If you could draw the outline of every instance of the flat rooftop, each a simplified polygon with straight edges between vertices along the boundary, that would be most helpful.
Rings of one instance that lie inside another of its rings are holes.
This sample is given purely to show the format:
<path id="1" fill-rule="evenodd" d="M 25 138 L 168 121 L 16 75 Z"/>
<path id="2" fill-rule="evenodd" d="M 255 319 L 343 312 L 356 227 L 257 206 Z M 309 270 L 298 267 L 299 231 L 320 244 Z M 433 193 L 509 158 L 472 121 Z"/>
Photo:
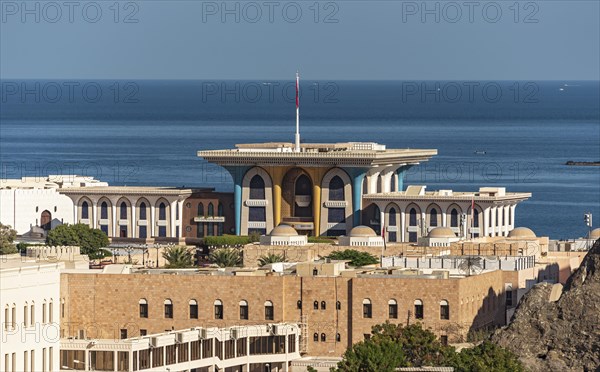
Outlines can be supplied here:
<path id="1" fill-rule="evenodd" d="M 426 161 L 431 157 L 437 155 L 437 149 L 387 149 L 385 145 L 371 142 L 323 143 L 304 143 L 300 145 L 300 152 L 294 152 L 294 144 L 286 142 L 269 142 L 267 143 L 243 144 L 236 144 L 234 149 L 198 151 L 197 155 L 211 162 L 223 165 L 264 164 L 280 165 L 311 164 L 318 163 L 336 165 L 361 166 L 384 165 L 403 163 L 410 164 L 417 164 L 422 161 Z"/>
<path id="2" fill-rule="evenodd" d="M 483 187 L 476 191 L 459 192 L 451 190 L 426 191 L 426 186 L 411 185 L 404 191 L 400 191 L 383 193 L 365 194 L 363 198 L 369 200 L 404 200 L 408 199 L 419 200 L 433 200 L 442 199 L 446 201 L 450 200 L 465 201 L 490 201 L 513 200 L 517 199 L 524 200 L 529 198 L 533 195 L 531 193 L 515 192 L 506 192 L 505 187 Z"/>

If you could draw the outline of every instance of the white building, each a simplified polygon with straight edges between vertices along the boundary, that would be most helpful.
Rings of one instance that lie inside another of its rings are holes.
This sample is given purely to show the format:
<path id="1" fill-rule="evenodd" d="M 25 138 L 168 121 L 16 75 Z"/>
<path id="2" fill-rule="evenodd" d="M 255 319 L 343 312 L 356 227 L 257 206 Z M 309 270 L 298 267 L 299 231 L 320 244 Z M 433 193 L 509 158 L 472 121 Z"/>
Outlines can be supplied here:
<path id="1" fill-rule="evenodd" d="M 353 227 L 350 232 L 347 236 L 341 236 L 338 238 L 340 246 L 353 246 L 376 247 L 384 247 L 384 241 L 382 237 L 377 235 L 374 230 L 367 226 L 358 225 L 360 226 Z"/>
<path id="2" fill-rule="evenodd" d="M 45 230 L 49 230 L 61 224 L 66 223 L 72 224 L 74 222 L 73 201 L 68 197 L 59 193 L 59 189 L 67 187 L 84 187 L 107 186 L 107 183 L 98 181 L 88 177 L 76 176 L 65 176 L 51 175 L 47 177 L 24 177 L 20 179 L 0 179 L 0 222 L 13 227 L 20 236 L 30 231 L 32 227 L 39 226 Z"/>
<path id="3" fill-rule="evenodd" d="M 39 371 L 56 372 L 60 370 L 59 360 L 61 303 L 60 296 L 60 271 L 65 265 L 61 262 L 55 262 L 27 260 L 18 255 L 1 256 L 0 263 L 0 305 L 2 309 L 0 316 L 1 333 L 0 364 L 0 372 L 35 372 Z"/>
<path id="4" fill-rule="evenodd" d="M 274 228 L 268 235 L 264 235 L 260 237 L 260 245 L 273 245 L 296 246 L 303 246 L 307 244 L 307 235 L 299 235 L 297 231 L 293 227 L 284 224 L 280 224 L 280 225 Z"/>

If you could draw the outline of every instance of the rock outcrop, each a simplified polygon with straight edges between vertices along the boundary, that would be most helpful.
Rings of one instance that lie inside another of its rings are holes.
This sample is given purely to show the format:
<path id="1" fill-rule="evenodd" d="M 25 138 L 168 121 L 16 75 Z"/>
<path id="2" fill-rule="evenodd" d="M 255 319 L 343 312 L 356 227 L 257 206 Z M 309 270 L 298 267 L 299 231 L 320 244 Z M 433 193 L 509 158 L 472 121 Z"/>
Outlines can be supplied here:
<path id="1" fill-rule="evenodd" d="M 511 324 L 495 333 L 492 337 L 493 341 L 515 353 L 530 371 L 600 371 L 600 238 L 585 257 L 581 265 L 569 278 L 558 301 L 550 301 L 557 297 L 557 288 L 547 283 L 538 284 L 525 295 L 517 308 Z"/>

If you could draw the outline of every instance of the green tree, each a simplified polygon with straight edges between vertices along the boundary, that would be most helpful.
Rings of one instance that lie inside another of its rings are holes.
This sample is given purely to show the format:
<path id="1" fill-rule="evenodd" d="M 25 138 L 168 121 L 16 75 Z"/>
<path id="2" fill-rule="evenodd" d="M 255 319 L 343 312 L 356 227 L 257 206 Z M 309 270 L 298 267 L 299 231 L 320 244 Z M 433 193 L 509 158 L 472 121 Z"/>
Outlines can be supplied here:
<path id="1" fill-rule="evenodd" d="M 333 260 L 350 260 L 349 265 L 357 267 L 379 263 L 379 260 L 374 256 L 367 252 L 363 252 L 351 249 L 346 250 L 333 252 L 327 257 Z"/>
<path id="2" fill-rule="evenodd" d="M 193 259 L 193 254 L 191 250 L 186 247 L 182 246 L 174 246 L 168 248 L 162 253 L 162 257 L 168 262 L 165 266 L 167 268 L 188 268 L 194 266 Z"/>
<path id="3" fill-rule="evenodd" d="M 16 230 L 12 229 L 12 227 L 8 225 L 4 225 L 0 223 L 0 255 L 17 253 L 17 249 L 13 243 L 15 238 L 16 238 L 17 234 Z"/>
<path id="4" fill-rule="evenodd" d="M 269 254 L 261 256 L 258 261 L 259 268 L 260 267 L 265 266 L 265 265 L 273 263 L 282 262 L 286 262 L 286 258 L 282 255 L 278 254 L 270 253 Z"/>
<path id="5" fill-rule="evenodd" d="M 449 361 L 448 366 L 454 367 L 456 372 L 521 372 L 525 371 L 524 367 L 517 357 L 509 351 L 499 346 L 488 341 L 485 341 L 474 348 L 462 349 L 457 358 L 453 361 Z"/>
<path id="6" fill-rule="evenodd" d="M 243 260 L 242 256 L 242 252 L 240 249 L 232 248 L 219 248 L 212 251 L 209 255 L 209 261 L 221 267 L 233 267 L 241 265 Z"/>
<path id="7" fill-rule="evenodd" d="M 337 371 L 392 371 L 397 367 L 443 366 L 454 367 L 455 371 L 464 372 L 482 372 L 486 371 L 499 372 L 524 372 L 523 366 L 514 354 L 490 342 L 485 342 L 471 349 L 464 349 L 458 354 L 453 347 L 442 345 L 431 331 L 423 329 L 420 324 L 406 326 L 384 323 L 373 327 L 371 337 L 367 340 L 357 343 L 345 352 L 342 360 L 338 365 Z"/>
<path id="8" fill-rule="evenodd" d="M 93 259 L 101 258 L 107 256 L 107 251 L 100 249 L 109 245 L 109 240 L 105 233 L 98 229 L 93 229 L 85 224 L 78 224 L 72 225 L 64 224 L 58 226 L 50 231 L 46 239 L 46 244 L 56 246 L 64 245 L 79 246 L 82 254 L 87 255 Z"/>

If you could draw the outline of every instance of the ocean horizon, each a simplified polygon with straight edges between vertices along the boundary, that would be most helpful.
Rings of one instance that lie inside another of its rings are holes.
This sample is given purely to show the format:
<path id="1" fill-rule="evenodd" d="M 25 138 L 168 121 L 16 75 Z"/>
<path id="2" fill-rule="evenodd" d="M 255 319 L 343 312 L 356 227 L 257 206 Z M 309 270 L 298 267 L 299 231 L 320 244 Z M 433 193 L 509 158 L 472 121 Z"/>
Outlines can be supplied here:
<path id="1" fill-rule="evenodd" d="M 539 235 L 559 239 L 586 236 L 583 213 L 591 212 L 600 220 L 600 166 L 566 166 L 567 161 L 600 161 L 600 83 L 594 81 L 334 81 L 304 79 L 301 83 L 301 133 L 303 142 L 378 142 L 390 148 L 426 148 L 439 150 L 436 157 L 409 170 L 405 184 L 424 184 L 430 189 L 476 190 L 484 186 L 503 186 L 509 191 L 532 192 L 532 197 L 517 208 L 516 225 L 530 227 Z M 81 174 L 117 185 L 210 187 L 231 192 L 233 183 L 225 170 L 196 157 L 197 150 L 231 148 L 237 143 L 262 142 L 292 142 L 295 129 L 294 81 L 258 80 L 5 80 L 1 83 L 0 138 L 0 160 L 3 178 L 57 174 Z"/>

